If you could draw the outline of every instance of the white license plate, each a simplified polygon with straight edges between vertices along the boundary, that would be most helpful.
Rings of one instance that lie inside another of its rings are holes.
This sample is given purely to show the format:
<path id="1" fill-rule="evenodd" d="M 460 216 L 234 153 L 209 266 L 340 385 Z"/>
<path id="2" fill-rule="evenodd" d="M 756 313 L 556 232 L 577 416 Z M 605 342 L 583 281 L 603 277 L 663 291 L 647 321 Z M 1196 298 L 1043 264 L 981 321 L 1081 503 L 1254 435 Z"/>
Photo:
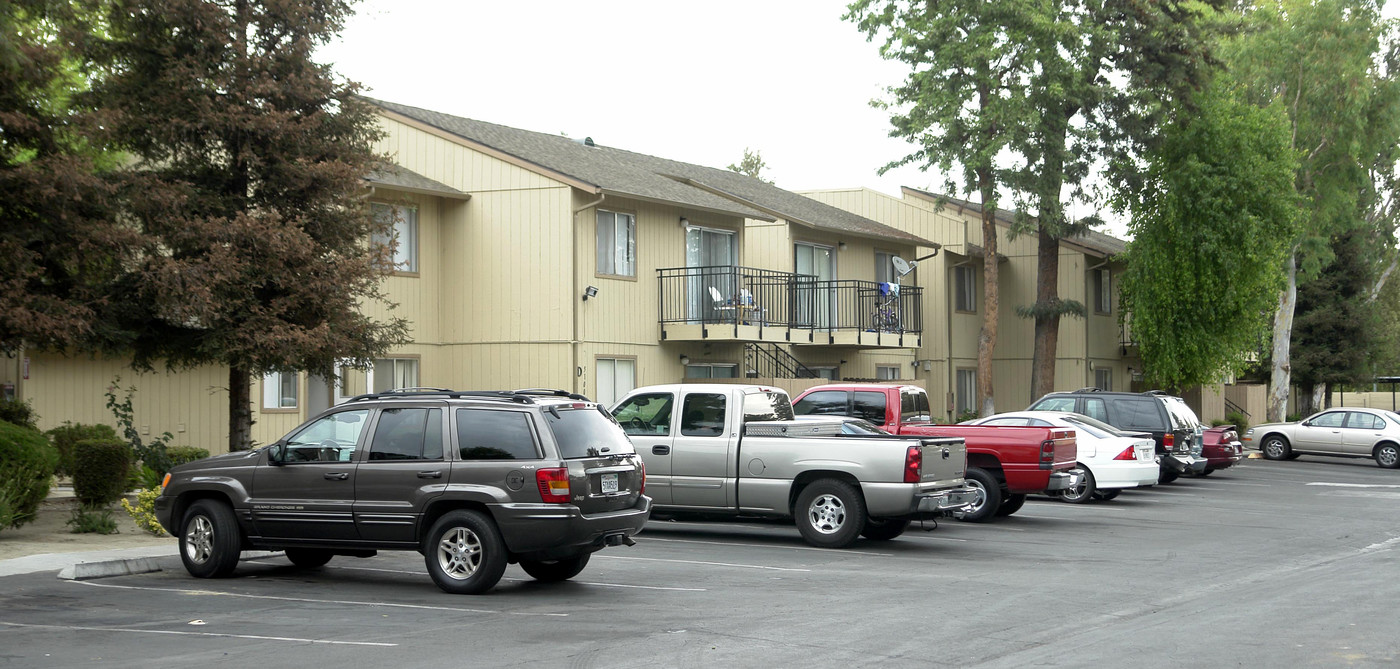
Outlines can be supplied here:
<path id="1" fill-rule="evenodd" d="M 618 474 L 614 473 L 600 475 L 601 493 L 614 493 L 619 491 L 619 485 Z"/>

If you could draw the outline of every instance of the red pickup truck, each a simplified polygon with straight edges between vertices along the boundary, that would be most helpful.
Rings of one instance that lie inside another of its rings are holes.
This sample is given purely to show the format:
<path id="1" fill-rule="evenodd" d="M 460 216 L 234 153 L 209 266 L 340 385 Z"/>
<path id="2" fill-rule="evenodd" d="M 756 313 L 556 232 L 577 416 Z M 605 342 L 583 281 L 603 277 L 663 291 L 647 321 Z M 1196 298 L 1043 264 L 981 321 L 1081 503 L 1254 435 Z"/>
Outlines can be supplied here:
<path id="1" fill-rule="evenodd" d="M 1022 506 L 1028 493 L 1056 493 L 1075 484 L 1077 454 L 1074 431 L 1060 428 L 953 425 L 939 425 L 932 422 L 927 394 L 922 387 L 896 384 L 829 384 L 810 388 L 794 399 L 793 406 L 796 415 L 838 415 L 862 418 L 894 434 L 960 437 L 967 441 L 966 483 L 981 490 L 980 499 L 959 516 L 963 521 L 982 522 L 1012 514 Z"/>

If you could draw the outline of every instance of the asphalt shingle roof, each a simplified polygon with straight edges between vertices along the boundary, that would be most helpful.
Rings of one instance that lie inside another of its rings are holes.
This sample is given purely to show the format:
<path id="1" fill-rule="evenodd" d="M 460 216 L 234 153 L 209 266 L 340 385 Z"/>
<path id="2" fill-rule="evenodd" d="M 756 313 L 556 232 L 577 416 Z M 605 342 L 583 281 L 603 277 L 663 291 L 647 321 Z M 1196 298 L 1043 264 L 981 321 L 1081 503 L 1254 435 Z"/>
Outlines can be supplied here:
<path id="1" fill-rule="evenodd" d="M 670 203 L 761 220 L 783 219 L 820 230 L 937 248 L 936 243 L 732 171 L 710 168 L 599 145 L 590 146 L 567 137 L 518 129 L 366 97 L 371 104 L 501 152 L 525 162 L 617 195 Z"/>
<path id="2" fill-rule="evenodd" d="M 425 193 L 460 199 L 469 199 L 469 194 L 395 164 L 388 164 L 371 171 L 366 180 L 372 183 L 411 192 Z"/>

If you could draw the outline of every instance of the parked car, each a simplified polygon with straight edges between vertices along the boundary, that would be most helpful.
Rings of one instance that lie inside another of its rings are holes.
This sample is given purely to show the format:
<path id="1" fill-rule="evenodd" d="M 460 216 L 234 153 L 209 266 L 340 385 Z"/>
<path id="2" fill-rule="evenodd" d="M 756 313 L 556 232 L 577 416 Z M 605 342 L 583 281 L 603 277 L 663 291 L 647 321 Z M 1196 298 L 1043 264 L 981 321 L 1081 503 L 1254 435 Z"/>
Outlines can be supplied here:
<path id="1" fill-rule="evenodd" d="M 1293 459 L 1303 454 L 1371 458 L 1382 468 L 1396 469 L 1400 464 L 1400 414 L 1386 410 L 1363 408 L 1333 408 L 1315 414 L 1299 422 L 1266 424 L 1250 427 L 1243 437 L 1245 443 L 1260 450 L 1265 458 L 1273 460 Z"/>
<path id="2" fill-rule="evenodd" d="M 913 519 L 944 516 L 967 507 L 977 493 L 963 481 L 967 459 L 963 440 L 885 435 L 845 435 L 839 422 L 796 421 L 786 392 L 780 389 L 749 385 L 671 384 L 634 389 L 614 406 L 613 413 L 628 432 L 648 471 L 658 517 L 693 516 L 712 519 L 752 517 L 791 518 L 806 542 L 816 547 L 845 548 L 863 536 L 871 540 L 890 540 L 902 534 Z"/>
<path id="3" fill-rule="evenodd" d="M 1084 415 L 1069 412 L 1023 411 L 1006 413 L 965 422 L 971 425 L 1006 426 L 1035 426 L 1069 428 L 1076 430 L 1077 467 L 1082 472 L 1075 485 L 1052 495 L 1067 502 L 1080 503 L 1093 499 L 1106 500 L 1113 499 L 1125 488 L 1155 485 L 1160 471 L 1153 441 L 1149 433 L 1129 433 Z"/>
<path id="4" fill-rule="evenodd" d="M 1204 472 L 1209 462 L 1202 456 L 1204 428 L 1184 400 L 1161 391 L 1151 391 L 1140 393 L 1102 391 L 1096 388 L 1085 388 L 1074 391 L 1049 393 L 1033 403 L 1028 410 L 1075 412 L 1091 417 L 1126 431 L 1150 433 L 1156 443 L 1160 462 L 1159 483 L 1170 483 L 1181 475 Z"/>
<path id="5" fill-rule="evenodd" d="M 967 447 L 967 482 L 979 491 L 978 499 L 957 517 L 967 522 L 986 522 L 1015 513 L 1024 503 L 1027 494 L 1050 493 L 1069 488 L 1076 484 L 1074 433 L 1070 430 L 1039 427 L 990 427 L 963 425 L 939 425 L 933 424 L 926 390 L 914 385 L 868 384 L 827 384 L 811 388 L 801 394 L 794 403 L 794 411 L 803 415 L 862 417 L 894 434 L 957 437 L 965 440 Z"/>
<path id="6" fill-rule="evenodd" d="M 380 550 L 416 550 L 423 554 L 429 575 L 443 591 L 479 595 L 497 585 L 508 563 L 518 563 L 530 576 L 543 581 L 562 581 L 581 573 L 592 553 L 608 546 L 629 545 L 648 519 L 651 503 L 645 492 L 645 471 L 626 434 L 606 410 L 576 393 L 542 390 L 469 392 L 429 389 L 361 395 L 316 415 L 273 444 L 255 450 L 225 454 L 173 467 L 154 506 L 160 524 L 179 539 L 179 553 L 189 574 L 200 578 L 230 576 L 243 549 L 281 550 L 296 567 L 319 567 L 338 555 L 368 557 Z"/>
<path id="7" fill-rule="evenodd" d="M 1243 446 L 1239 438 L 1237 428 L 1233 425 L 1223 425 L 1204 430 L 1201 455 L 1207 459 L 1207 466 L 1198 476 L 1207 476 L 1218 470 L 1225 469 L 1233 466 L 1243 459 Z"/>

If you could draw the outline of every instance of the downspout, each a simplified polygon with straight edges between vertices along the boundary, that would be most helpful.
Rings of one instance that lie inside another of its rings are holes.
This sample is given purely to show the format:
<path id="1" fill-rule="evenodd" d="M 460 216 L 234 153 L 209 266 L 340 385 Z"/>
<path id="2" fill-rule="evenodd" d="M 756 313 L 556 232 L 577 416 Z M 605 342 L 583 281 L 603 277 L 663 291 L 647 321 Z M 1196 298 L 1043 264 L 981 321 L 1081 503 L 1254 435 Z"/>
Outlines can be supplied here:
<path id="1" fill-rule="evenodd" d="M 577 268 L 578 230 L 578 216 L 581 212 L 596 207 L 605 200 L 606 195 L 599 191 L 597 199 L 573 209 L 573 247 L 572 288 L 569 299 L 578 301 L 573 303 L 572 311 L 573 315 L 571 346 L 571 360 L 575 373 L 572 385 L 572 392 L 581 394 L 580 381 L 583 371 L 579 363 L 579 359 L 581 320 L 581 295 L 579 278 Z"/>

